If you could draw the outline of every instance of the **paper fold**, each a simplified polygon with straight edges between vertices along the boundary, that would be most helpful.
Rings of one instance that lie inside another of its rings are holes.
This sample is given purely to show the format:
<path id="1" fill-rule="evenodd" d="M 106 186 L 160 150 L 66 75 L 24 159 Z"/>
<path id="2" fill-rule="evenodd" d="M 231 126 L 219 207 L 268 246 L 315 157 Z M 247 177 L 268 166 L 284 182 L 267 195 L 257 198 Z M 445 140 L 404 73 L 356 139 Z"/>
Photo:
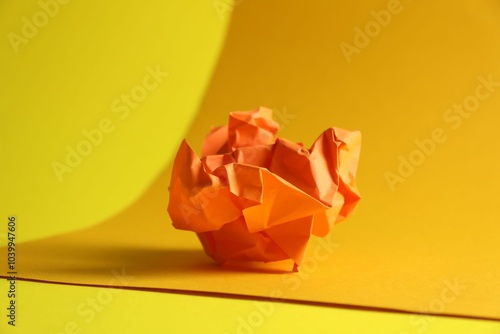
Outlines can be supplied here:
<path id="1" fill-rule="evenodd" d="M 328 234 L 333 225 L 352 215 L 360 197 L 355 185 L 355 178 L 360 152 L 361 136 L 359 131 L 350 131 L 338 128 L 330 128 L 323 132 L 308 150 L 301 144 L 276 136 L 279 126 L 272 118 L 272 110 L 262 107 L 252 111 L 230 113 L 228 126 L 214 127 L 203 143 L 201 159 L 197 156 L 184 140 L 181 144 L 174 163 L 170 187 L 170 199 L 168 211 L 176 228 L 196 232 L 207 254 L 221 264 L 229 260 L 244 261 L 260 261 L 265 262 L 292 259 L 297 266 L 301 264 L 311 235 L 324 236 Z"/>

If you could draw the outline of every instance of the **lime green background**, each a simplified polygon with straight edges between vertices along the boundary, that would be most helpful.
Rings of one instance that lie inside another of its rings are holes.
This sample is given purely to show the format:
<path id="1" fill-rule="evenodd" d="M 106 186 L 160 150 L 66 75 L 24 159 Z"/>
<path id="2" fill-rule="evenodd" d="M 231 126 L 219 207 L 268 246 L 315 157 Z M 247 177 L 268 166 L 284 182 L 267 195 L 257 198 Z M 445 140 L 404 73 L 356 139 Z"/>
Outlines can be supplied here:
<path id="1" fill-rule="evenodd" d="M 170 159 L 198 108 L 220 49 L 228 20 L 220 20 L 210 0 L 186 4 L 177 1 L 140 3 L 136 2 L 109 4 L 96 1 L 72 1 L 60 6 L 58 13 L 47 22 L 27 44 L 21 44 L 17 55 L 6 36 L 10 32 L 22 35 L 23 17 L 31 18 L 42 10 L 37 1 L 10 2 L 2 0 L 0 7 L 0 146 L 2 164 L 0 202 L 0 215 L 17 214 L 20 226 L 19 241 L 24 241 L 86 226 L 98 222 L 120 210 L 137 197 Z M 65 163 L 68 145 L 74 149 L 87 138 L 81 132 L 97 128 L 103 119 L 110 119 L 115 127 L 71 173 L 63 174 L 63 182 L 59 181 L 52 167 L 54 161 Z M 170 74 L 122 121 L 120 113 L 114 113 L 111 104 L 123 94 L 130 94 L 133 88 L 141 84 L 148 66 Z"/>

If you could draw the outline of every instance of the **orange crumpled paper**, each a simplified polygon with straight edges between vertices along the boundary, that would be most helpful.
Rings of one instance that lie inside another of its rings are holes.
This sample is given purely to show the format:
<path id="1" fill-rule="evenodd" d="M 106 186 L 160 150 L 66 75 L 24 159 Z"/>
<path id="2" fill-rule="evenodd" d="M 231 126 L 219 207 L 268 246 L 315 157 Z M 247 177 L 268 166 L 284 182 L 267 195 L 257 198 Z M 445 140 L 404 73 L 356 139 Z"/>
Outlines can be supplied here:
<path id="1" fill-rule="evenodd" d="M 261 107 L 255 111 L 230 113 L 229 125 L 213 128 L 204 141 L 201 160 L 184 140 L 180 146 L 175 158 L 169 190 L 170 196 L 168 211 L 175 228 L 196 232 L 207 254 L 221 264 L 227 261 L 259 261 L 266 262 L 293 259 L 295 271 L 303 260 L 311 234 L 322 237 L 328 234 L 333 225 L 352 215 L 360 199 L 355 182 L 355 176 L 360 153 L 361 135 L 359 131 L 350 131 L 338 128 L 329 128 L 320 135 L 309 150 L 301 144 L 276 136 L 279 126 L 272 118 L 272 109 Z"/>

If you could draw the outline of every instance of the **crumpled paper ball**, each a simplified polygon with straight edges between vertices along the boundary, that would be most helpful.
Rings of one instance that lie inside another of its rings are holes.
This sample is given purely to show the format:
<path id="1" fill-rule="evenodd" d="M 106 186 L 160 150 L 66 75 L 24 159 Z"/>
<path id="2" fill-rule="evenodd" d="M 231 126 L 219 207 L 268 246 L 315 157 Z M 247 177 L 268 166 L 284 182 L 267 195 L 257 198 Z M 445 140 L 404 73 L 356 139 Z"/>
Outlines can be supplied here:
<path id="1" fill-rule="evenodd" d="M 308 243 L 312 234 L 322 237 L 328 234 L 333 225 L 352 215 L 360 199 L 356 186 L 355 177 L 360 153 L 361 135 L 359 131 L 350 131 L 338 128 L 329 128 L 320 135 L 308 150 L 298 143 L 276 136 L 279 126 L 272 118 L 272 110 L 262 107 L 254 111 L 230 113 L 228 125 L 213 128 L 204 141 L 200 159 L 186 142 L 182 142 L 175 158 L 169 190 L 170 196 L 168 211 L 175 228 L 197 233 L 206 253 L 220 264 L 229 261 L 259 261 L 266 262 L 292 259 L 295 271 L 304 258 Z"/>

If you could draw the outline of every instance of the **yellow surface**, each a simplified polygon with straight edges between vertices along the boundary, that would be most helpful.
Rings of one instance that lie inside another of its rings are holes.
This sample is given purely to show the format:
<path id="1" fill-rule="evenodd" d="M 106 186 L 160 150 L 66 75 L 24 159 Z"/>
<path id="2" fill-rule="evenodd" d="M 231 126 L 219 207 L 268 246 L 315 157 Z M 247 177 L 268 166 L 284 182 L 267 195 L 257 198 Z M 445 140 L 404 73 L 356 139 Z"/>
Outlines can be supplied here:
<path id="1" fill-rule="evenodd" d="M 389 333 L 400 334 L 484 333 L 491 334 L 500 331 L 500 323 L 491 321 L 391 313 L 283 303 L 266 304 L 261 301 L 255 301 L 217 297 L 184 295 L 141 291 L 119 290 L 110 291 L 105 288 L 96 288 L 20 282 L 19 289 L 23 292 L 20 297 L 23 306 L 20 315 L 20 325 L 14 330 L 5 327 L 4 321 L 0 322 L 0 332 L 7 334 L 32 334 L 95 333 L 217 333 L 225 334 L 248 333 L 302 333 L 385 334 Z M 6 285 L 3 279 L 0 283 L 0 289 L 5 291 Z M 39 316 L 41 309 L 48 310 Z"/>
<path id="2" fill-rule="evenodd" d="M 500 273 L 495 259 L 498 255 L 485 240 L 463 254 L 460 246 L 466 241 L 460 233 L 453 233 L 449 226 L 430 225 L 432 221 L 421 223 L 421 231 L 414 231 L 410 237 L 400 230 L 387 237 L 373 238 L 380 226 L 367 224 L 370 218 L 364 217 L 362 208 L 351 221 L 339 224 L 330 235 L 322 239 L 315 239 L 310 245 L 298 273 L 290 272 L 291 265 L 279 262 L 265 266 L 252 267 L 218 266 L 204 254 L 194 233 L 181 233 L 165 222 L 169 220 L 164 206 L 167 200 L 165 188 L 169 180 L 170 170 L 166 169 L 147 192 L 135 203 L 120 214 L 92 228 L 23 244 L 18 251 L 18 277 L 45 281 L 106 286 L 124 286 L 116 276 L 135 277 L 125 282 L 128 287 L 242 295 L 274 300 L 278 299 L 348 305 L 413 312 L 442 314 L 499 319 L 497 306 L 500 299 L 500 287 L 494 283 Z M 447 233 L 457 240 L 457 245 L 433 242 L 439 233 Z M 7 271 L 6 262 L 0 262 L 0 276 Z M 488 231 L 494 236 L 498 235 L 498 227 L 491 226 Z M 405 247 L 400 246 L 398 239 L 405 239 Z"/>
<path id="3" fill-rule="evenodd" d="M 384 282 L 396 295 L 408 281 L 416 287 L 400 299 L 418 302 L 423 290 L 434 287 L 434 298 L 419 306 L 425 311 L 441 296 L 443 281 L 457 278 L 469 286 L 463 293 L 464 298 L 483 296 L 475 302 L 498 315 L 498 238 L 497 171 L 499 167 L 497 141 L 499 90 L 492 92 L 469 117 L 458 116 L 447 110 L 486 89 L 476 90 L 480 77 L 500 81 L 498 34 L 500 9 L 494 0 L 459 2 L 402 1 L 390 23 L 347 61 L 340 47 L 344 43 L 354 44 L 355 29 L 373 21 L 371 10 L 387 9 L 391 1 L 334 4 L 326 1 L 318 4 L 238 1 L 228 42 L 200 113 L 187 139 L 197 149 L 209 124 L 224 124 L 228 111 L 251 109 L 262 104 L 281 111 L 282 136 L 309 144 L 323 128 L 333 125 L 362 131 L 364 140 L 358 181 L 363 200 L 355 218 L 335 228 L 334 237 L 340 244 L 336 259 L 355 276 L 350 285 L 355 289 L 364 279 L 373 283 L 371 290 L 376 291 L 381 276 L 406 278 L 402 281 Z M 169 16 L 161 20 L 142 12 L 143 6 L 116 11 L 100 4 L 69 3 L 15 56 L 6 37 L 1 41 L 1 74 L 2 162 L 2 186 L 2 216 L 17 214 L 21 225 L 19 238 L 26 240 L 95 223 L 121 208 L 134 199 L 166 162 L 178 138 L 168 142 L 169 134 L 181 135 L 180 115 L 195 109 L 204 84 L 197 69 L 181 83 L 173 83 L 177 58 L 188 72 L 198 63 L 185 60 L 190 55 L 199 56 L 198 45 L 186 43 L 186 34 L 175 34 L 171 43 L 159 44 L 157 34 L 143 34 L 129 23 L 140 17 L 144 27 L 150 20 L 169 33 L 169 23 L 204 32 L 222 23 L 209 0 L 203 10 L 211 24 L 193 24 L 179 13 L 186 11 L 150 10 L 156 15 Z M 190 309 L 234 312 L 231 324 L 216 329 L 236 332 L 237 318 L 253 308 L 252 301 L 206 302 L 205 297 L 183 296 L 179 301 L 170 295 L 127 291 L 123 308 L 92 323 L 92 333 L 103 332 L 115 325 L 168 326 L 165 309 L 172 313 L 172 325 L 203 326 L 206 322 L 193 320 L 179 305 L 189 305 Z M 81 165 L 59 184 L 50 164 L 65 157 L 65 145 L 75 145 L 85 138 L 80 131 L 94 127 L 107 115 L 115 116 L 109 104 L 141 83 L 148 65 L 160 64 L 171 75 L 124 122 L 115 117 L 116 127 Z M 21 282 L 19 286 L 30 301 L 23 317 L 55 333 L 60 330 L 86 295 L 98 294 L 98 289 L 44 285 Z M 373 333 L 372 318 L 387 332 L 422 332 L 420 323 L 409 315 L 400 315 L 364 312 L 341 328 L 345 332 L 359 324 L 359 332 Z M 318 327 L 343 310 L 294 305 L 276 320 L 275 326 L 301 328 L 300 315 L 311 322 L 324 312 Z M 438 142 L 432 153 L 391 188 L 386 172 L 397 173 L 400 155 L 418 157 L 416 142 L 431 138 Z M 20 31 L 22 15 L 33 15 L 38 9 L 36 1 L 24 6 L 1 2 L 2 32 Z M 496 323 L 449 318 L 451 329 L 444 331 L 442 317 L 425 332 L 494 332 Z M 53 297 L 70 310 L 66 313 L 48 311 Z M 166 240 L 186 240 L 176 231 L 169 231 Z M 462 307 L 466 300 L 460 299 L 446 307 L 448 311 Z M 198 94 L 186 97 L 198 78 Z M 163 59 L 157 48 L 170 52 Z M 154 117 L 138 112 L 146 110 L 155 112 Z M 168 95 L 180 103 L 169 105 Z M 133 305 L 149 305 L 138 312 Z M 185 247 L 197 247 L 193 238 Z M 192 52 L 179 53 L 180 46 Z M 103 12 L 102 20 L 93 14 Z M 263 332 L 273 328 L 266 323 Z M 64 9 L 73 14 L 62 15 Z"/>

